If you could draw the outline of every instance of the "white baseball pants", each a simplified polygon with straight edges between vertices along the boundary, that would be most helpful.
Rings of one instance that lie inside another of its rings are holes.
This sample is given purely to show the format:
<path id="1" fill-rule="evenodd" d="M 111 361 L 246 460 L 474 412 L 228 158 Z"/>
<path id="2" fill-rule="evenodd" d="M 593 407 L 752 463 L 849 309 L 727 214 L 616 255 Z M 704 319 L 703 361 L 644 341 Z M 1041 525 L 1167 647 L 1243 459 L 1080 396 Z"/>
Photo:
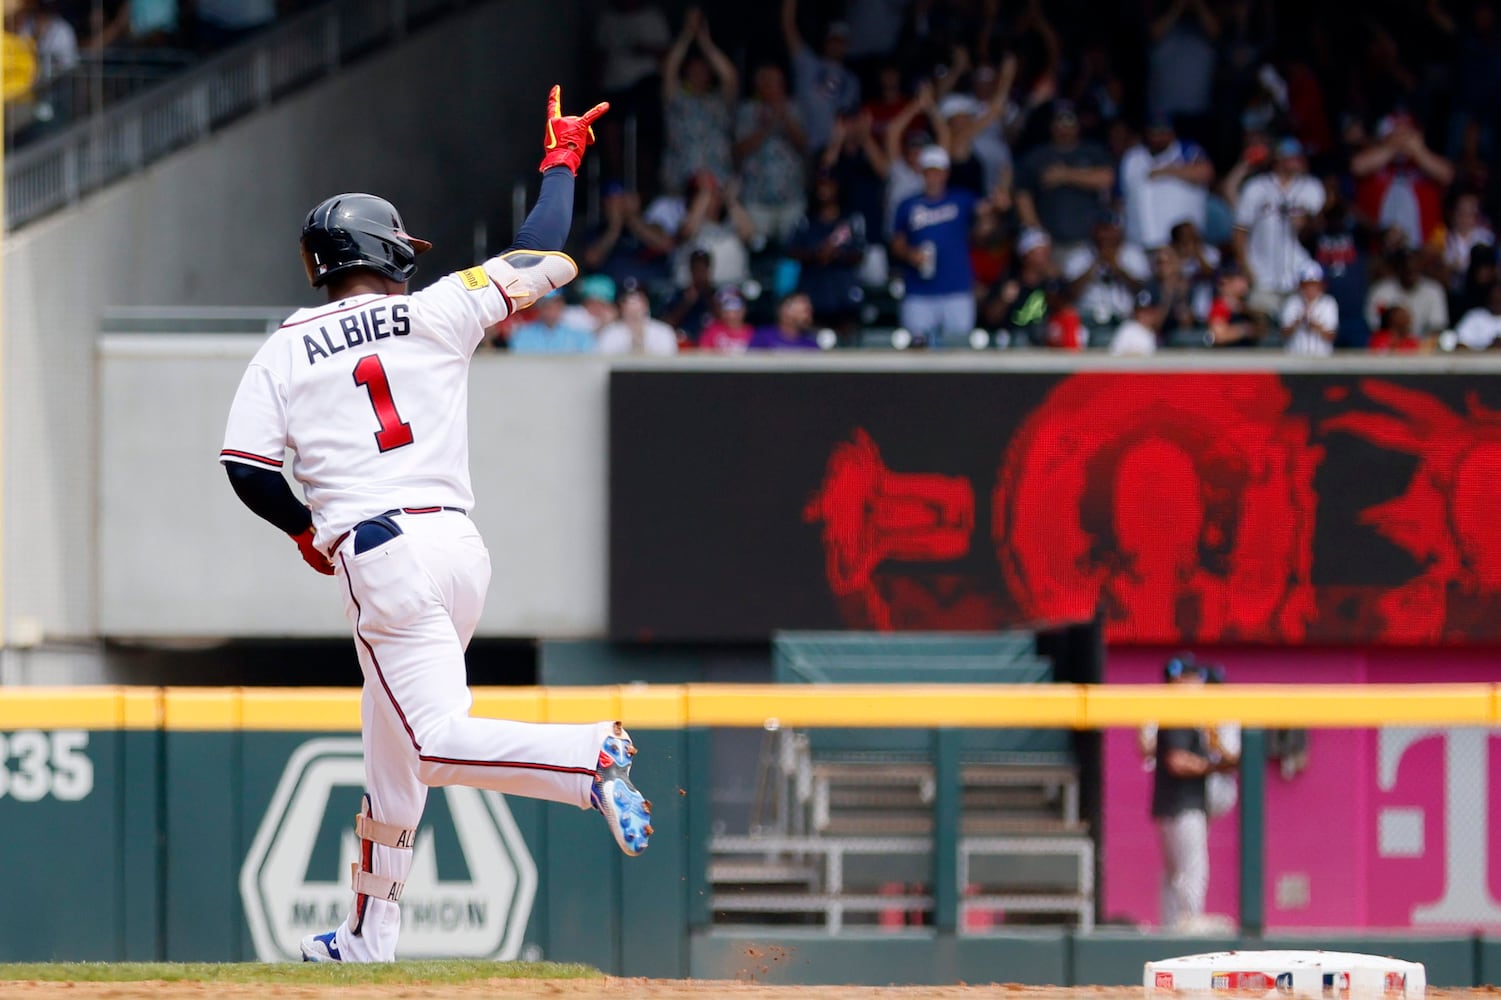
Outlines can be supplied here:
<path id="1" fill-rule="evenodd" d="M 1178 928 L 1204 914 L 1209 880 L 1208 821 L 1205 811 L 1191 809 L 1172 817 L 1157 819 L 1164 868 L 1161 887 L 1161 922 L 1164 929 Z"/>
<path id="2" fill-rule="evenodd" d="M 333 554 L 363 673 L 362 735 L 367 788 L 375 820 L 403 828 L 418 828 L 429 786 L 463 785 L 587 808 L 599 752 L 614 720 L 582 725 L 540 724 L 471 717 L 464 651 L 478 623 L 491 574 L 490 556 L 473 522 L 457 511 L 396 515 L 402 534 L 358 555 L 352 533 Z M 337 931 L 337 945 L 344 961 L 394 961 L 400 925 L 399 904 L 370 896 L 360 934 L 351 933 L 349 919 Z M 411 866 L 412 850 L 376 845 L 371 870 L 403 882 Z"/>

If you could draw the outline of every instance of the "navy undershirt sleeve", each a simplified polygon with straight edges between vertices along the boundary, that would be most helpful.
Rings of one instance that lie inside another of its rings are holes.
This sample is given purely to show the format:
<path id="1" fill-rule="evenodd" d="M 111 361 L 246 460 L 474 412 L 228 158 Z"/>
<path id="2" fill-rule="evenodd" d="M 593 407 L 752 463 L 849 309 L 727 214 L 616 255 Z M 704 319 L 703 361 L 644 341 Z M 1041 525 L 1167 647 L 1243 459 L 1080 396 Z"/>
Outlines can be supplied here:
<path id="1" fill-rule="evenodd" d="M 508 250 L 561 250 L 568 236 L 572 221 L 575 186 L 575 177 L 565 166 L 555 166 L 543 174 L 538 198 Z"/>
<path id="2" fill-rule="evenodd" d="M 231 484 L 237 496 L 251 511 L 289 535 L 298 535 L 311 526 L 311 516 L 306 506 L 296 497 L 284 476 L 278 472 L 227 460 L 224 465 Z"/>

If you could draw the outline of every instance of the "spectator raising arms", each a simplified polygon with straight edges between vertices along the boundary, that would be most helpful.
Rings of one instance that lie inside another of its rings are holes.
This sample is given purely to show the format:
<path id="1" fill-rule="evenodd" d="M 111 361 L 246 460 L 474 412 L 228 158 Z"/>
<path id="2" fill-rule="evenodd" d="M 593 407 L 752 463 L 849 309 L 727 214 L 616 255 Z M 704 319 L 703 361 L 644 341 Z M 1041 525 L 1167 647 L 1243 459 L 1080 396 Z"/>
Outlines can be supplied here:
<path id="1" fill-rule="evenodd" d="M 732 143 L 733 110 L 738 99 L 739 77 L 733 64 L 712 40 L 706 19 L 699 7 L 688 8 L 682 30 L 667 54 L 663 70 L 663 97 L 665 108 L 666 146 L 663 159 L 663 183 L 669 190 L 682 191 L 694 175 L 707 170 L 721 185 L 729 181 L 733 168 Z M 690 51 L 696 43 L 698 52 Z"/>
<path id="2" fill-rule="evenodd" d="M 753 97 L 741 106 L 737 120 L 734 153 L 740 165 L 745 210 L 754 223 L 757 239 L 781 241 L 790 236 L 805 211 L 803 155 L 808 144 L 800 113 L 789 97 L 782 68 L 774 64 L 765 64 L 756 69 L 753 78 Z"/>
<path id="3" fill-rule="evenodd" d="M 673 236 L 643 216 L 639 194 L 625 190 L 619 182 L 604 183 L 601 195 L 603 222 L 588 233 L 581 262 L 587 271 L 607 273 L 618 285 L 630 281 L 648 285 L 664 282 L 670 278 L 669 261 L 675 242 Z"/>
<path id="4" fill-rule="evenodd" d="M 805 42 L 797 26 L 797 0 L 783 0 L 781 8 L 781 28 L 792 62 L 794 83 L 793 90 L 806 132 L 808 147 L 811 151 L 819 151 L 829 142 L 835 115 L 857 108 L 860 102 L 860 86 L 857 77 L 844 63 L 850 33 L 848 24 L 841 21 L 831 22 L 825 30 L 821 54 L 815 54 Z"/>
<path id="5" fill-rule="evenodd" d="M 674 271 L 674 281 L 681 289 L 691 282 L 691 258 L 694 251 L 707 251 L 712 261 L 711 280 L 715 286 L 730 284 L 742 285 L 750 276 L 748 243 L 755 237 L 755 226 L 738 196 L 739 182 L 734 179 L 722 189 L 711 174 L 703 173 L 696 178 L 688 211 L 679 231 L 678 261 Z"/>
<path id="6" fill-rule="evenodd" d="M 1402 245 L 1412 248 L 1422 247 L 1442 229 L 1443 191 L 1454 178 L 1454 168 L 1448 160 L 1428 149 L 1417 123 L 1405 113 L 1385 116 L 1378 127 L 1378 142 L 1352 156 L 1350 170 L 1357 180 L 1356 205 L 1366 217 L 1376 221 L 1381 229 L 1396 228 L 1402 235 Z"/>
<path id="7" fill-rule="evenodd" d="M 938 112 L 934 88 L 930 82 L 926 81 L 920 85 L 914 98 L 888 125 L 883 142 L 885 157 L 881 169 L 886 181 L 886 213 L 883 223 L 883 232 L 889 237 L 894 230 L 896 207 L 924 189 L 922 169 L 918 162 L 920 154 L 930 142 L 920 133 L 907 134 L 907 130 L 919 114 L 925 114 L 933 129 L 932 144 L 946 149 L 952 143 L 946 121 Z"/>

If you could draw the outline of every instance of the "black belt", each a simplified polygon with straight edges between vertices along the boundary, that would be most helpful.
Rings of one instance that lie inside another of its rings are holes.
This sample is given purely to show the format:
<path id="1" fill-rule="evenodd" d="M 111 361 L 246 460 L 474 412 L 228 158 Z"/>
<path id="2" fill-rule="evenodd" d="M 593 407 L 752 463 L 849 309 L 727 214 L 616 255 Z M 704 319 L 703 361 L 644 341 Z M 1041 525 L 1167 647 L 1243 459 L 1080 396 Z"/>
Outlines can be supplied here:
<path id="1" fill-rule="evenodd" d="M 435 513 L 446 511 L 467 514 L 465 509 L 452 506 L 427 506 L 425 507 L 408 507 L 396 508 L 383 512 L 379 517 L 390 517 L 403 514 L 414 515 Z M 328 555 L 330 559 L 352 532 L 346 530 L 329 546 Z"/>

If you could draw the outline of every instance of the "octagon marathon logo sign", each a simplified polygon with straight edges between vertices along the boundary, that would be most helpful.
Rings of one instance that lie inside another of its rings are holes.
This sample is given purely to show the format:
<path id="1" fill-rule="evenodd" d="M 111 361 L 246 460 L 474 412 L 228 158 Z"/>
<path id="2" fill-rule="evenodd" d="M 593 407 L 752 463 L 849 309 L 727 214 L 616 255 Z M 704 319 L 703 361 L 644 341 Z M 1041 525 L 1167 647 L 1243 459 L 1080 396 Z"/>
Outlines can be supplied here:
<path id="1" fill-rule="evenodd" d="M 298 960 L 301 937 L 335 928 L 345 920 L 353 898 L 349 883 L 350 866 L 359 856 L 353 823 L 364 788 L 363 752 L 358 738 L 309 740 L 291 754 L 240 872 L 240 890 L 257 958 L 262 961 Z M 401 958 L 464 957 L 504 960 L 518 958 L 536 892 L 536 866 L 501 794 L 464 787 L 431 788 L 417 835 L 412 866 L 402 898 Z"/>

